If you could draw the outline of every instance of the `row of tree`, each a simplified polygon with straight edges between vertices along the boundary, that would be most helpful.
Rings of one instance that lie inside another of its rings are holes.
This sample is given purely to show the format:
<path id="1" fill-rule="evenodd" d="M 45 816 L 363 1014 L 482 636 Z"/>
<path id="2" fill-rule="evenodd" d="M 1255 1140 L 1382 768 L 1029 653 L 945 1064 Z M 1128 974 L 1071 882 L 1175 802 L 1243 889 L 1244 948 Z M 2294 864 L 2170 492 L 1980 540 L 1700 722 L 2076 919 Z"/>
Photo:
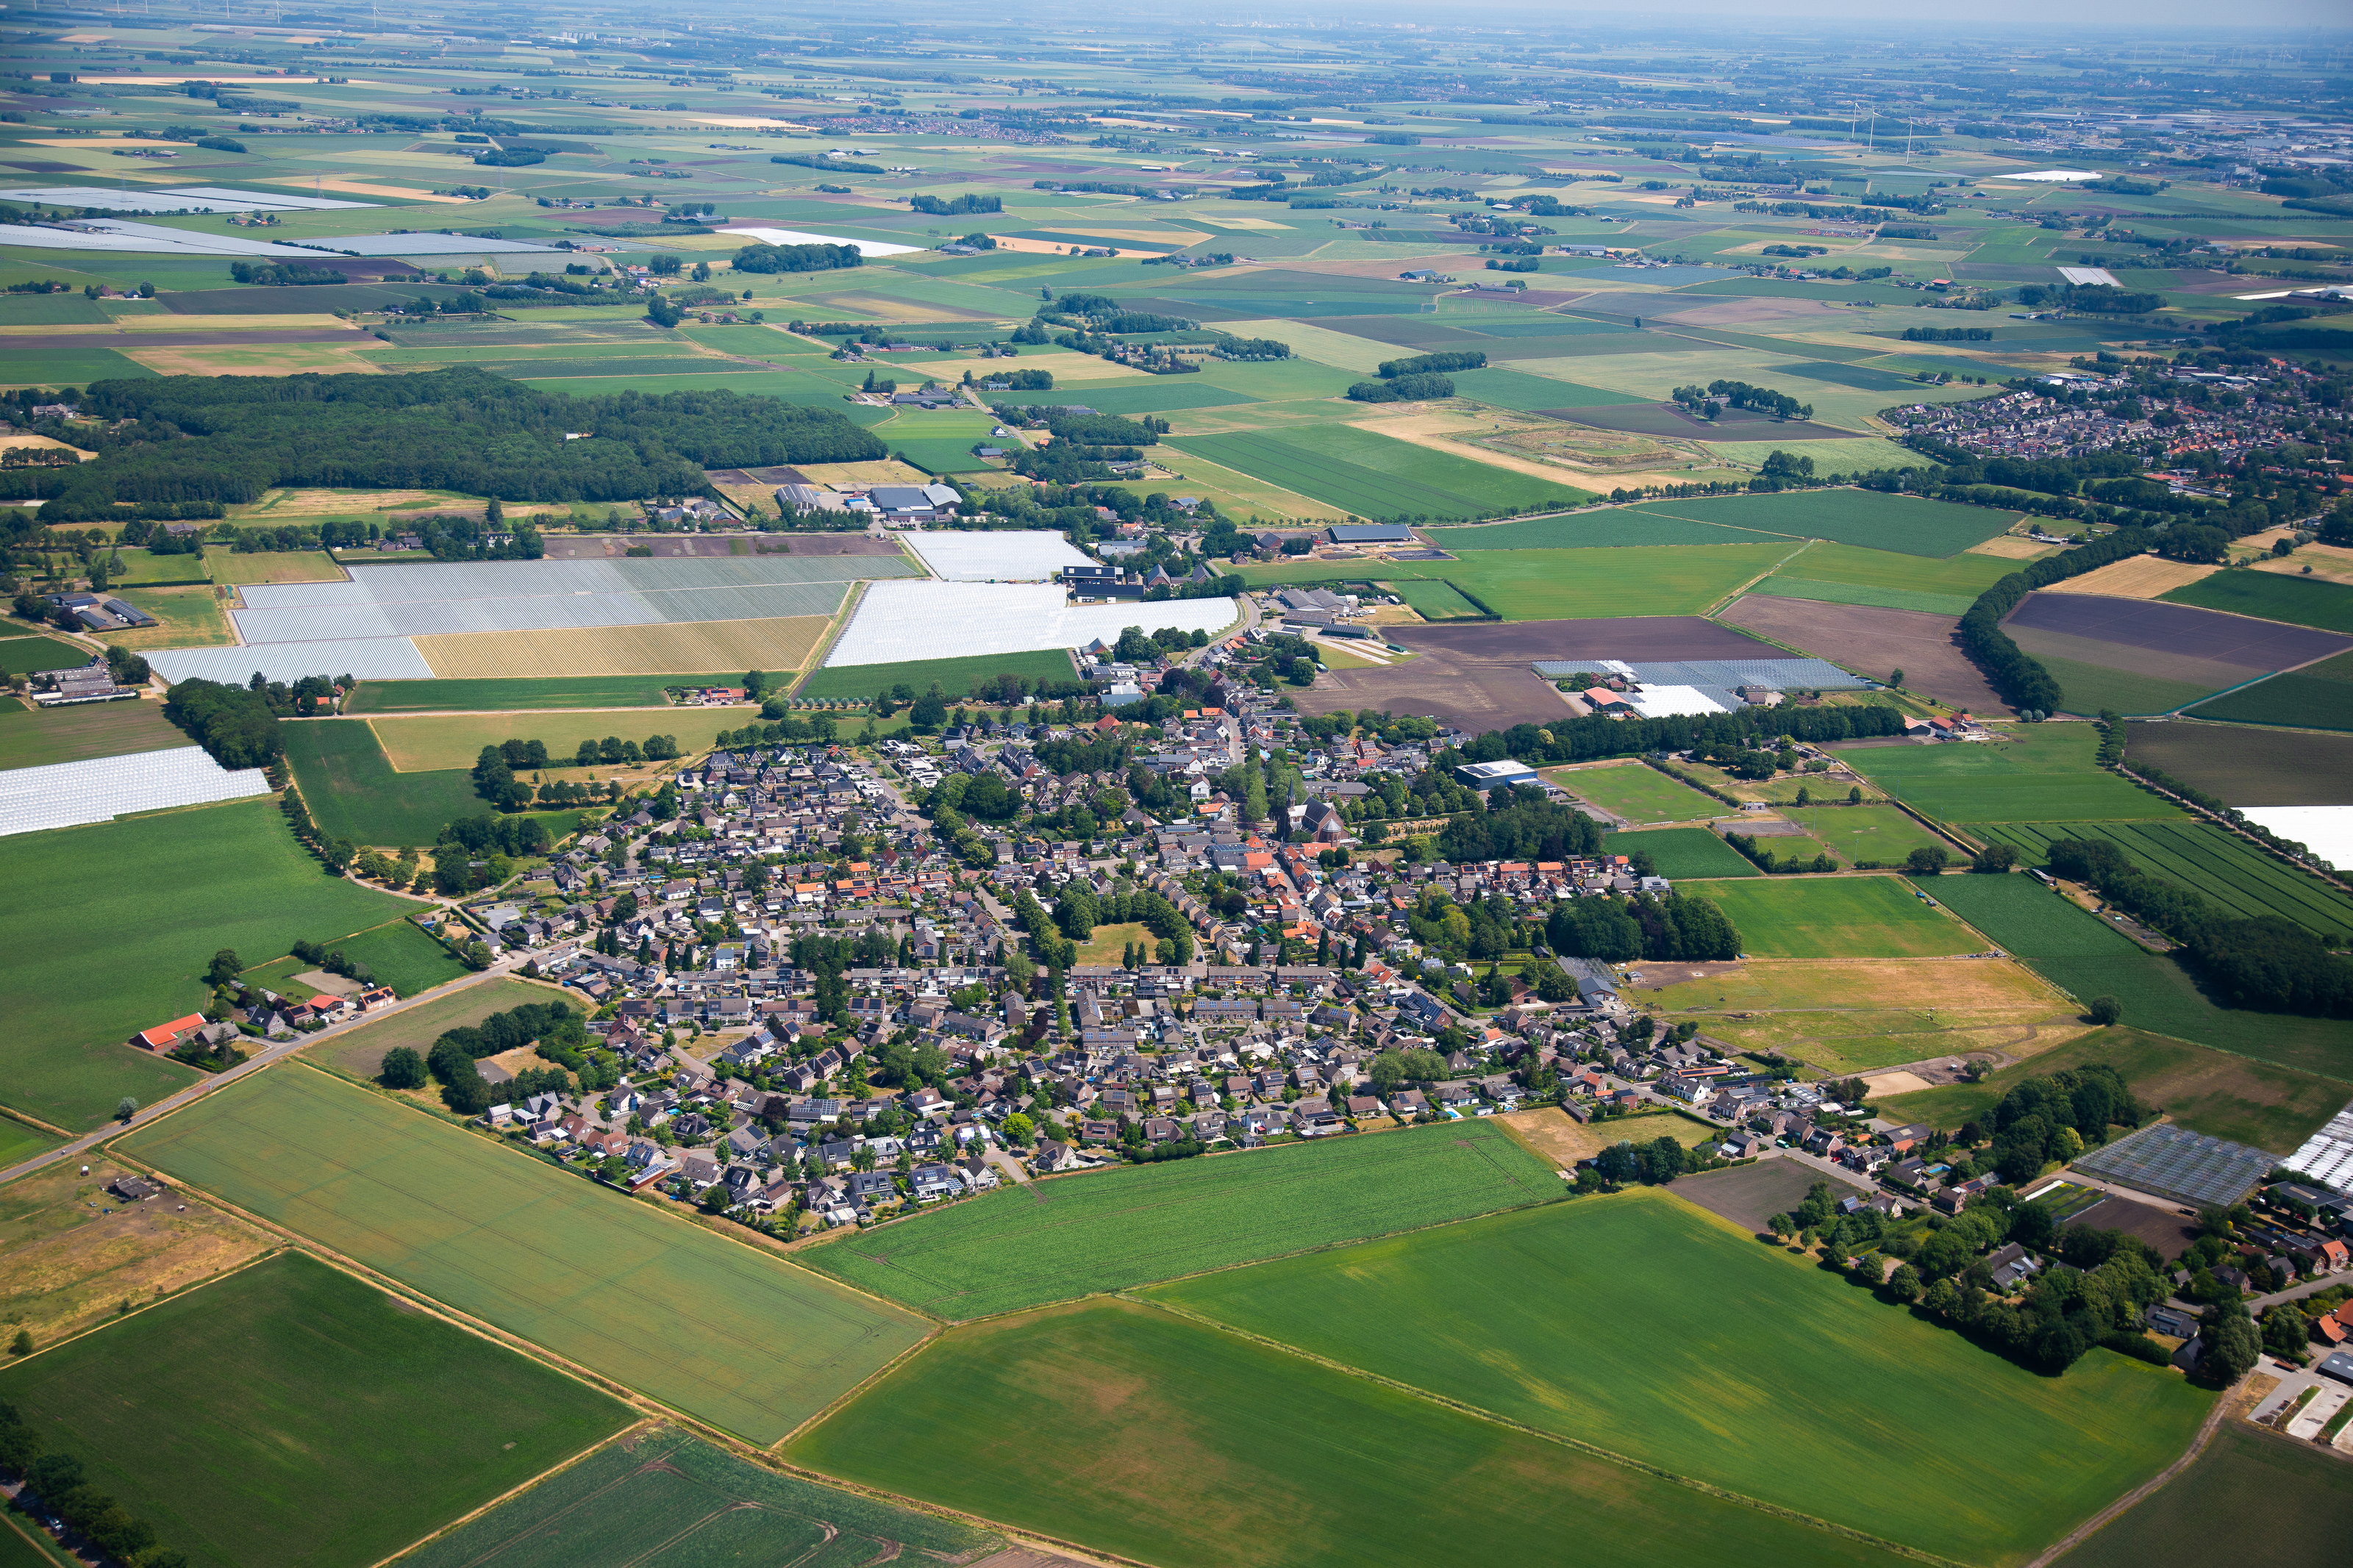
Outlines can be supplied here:
<path id="1" fill-rule="evenodd" d="M 14 1501 L 16 1508 L 54 1514 L 103 1554 L 128 1568 L 188 1568 L 186 1553 L 159 1546 L 155 1529 L 90 1483 L 81 1459 L 64 1452 L 47 1452 L 45 1436 L 13 1405 L 0 1404 L 0 1472 L 23 1482 L 22 1494 Z M 29 1332 L 19 1330 L 15 1348 L 18 1355 L 33 1349 Z"/>

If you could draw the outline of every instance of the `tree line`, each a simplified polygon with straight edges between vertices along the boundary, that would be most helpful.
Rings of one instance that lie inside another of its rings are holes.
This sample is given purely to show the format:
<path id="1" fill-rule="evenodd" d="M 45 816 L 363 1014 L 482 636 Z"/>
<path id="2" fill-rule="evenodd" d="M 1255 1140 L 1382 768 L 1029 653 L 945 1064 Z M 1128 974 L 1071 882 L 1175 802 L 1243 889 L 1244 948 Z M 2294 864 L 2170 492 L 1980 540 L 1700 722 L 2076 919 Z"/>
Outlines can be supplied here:
<path id="1" fill-rule="evenodd" d="M 22 1494 L 13 1501 L 16 1509 L 53 1514 L 104 1554 L 128 1568 L 187 1568 L 189 1558 L 180 1551 L 160 1547 L 154 1528 L 89 1482 L 83 1461 L 69 1453 L 48 1451 L 45 1436 L 12 1405 L 0 1404 L 0 1472 L 23 1482 Z M 34 1349 L 29 1331 L 19 1329 L 12 1349 L 17 1356 L 28 1354 Z"/>

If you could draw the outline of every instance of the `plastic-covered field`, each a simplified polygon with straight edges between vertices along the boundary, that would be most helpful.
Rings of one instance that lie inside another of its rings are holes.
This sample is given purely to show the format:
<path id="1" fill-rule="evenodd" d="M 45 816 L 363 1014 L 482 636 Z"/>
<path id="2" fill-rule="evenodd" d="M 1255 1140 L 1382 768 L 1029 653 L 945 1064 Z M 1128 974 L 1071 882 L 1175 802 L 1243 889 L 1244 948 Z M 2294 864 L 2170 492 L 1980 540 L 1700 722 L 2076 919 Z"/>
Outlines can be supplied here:
<path id="1" fill-rule="evenodd" d="M 126 757 L 107 757 L 0 772 L 0 835 L 12 835 L 111 820 L 114 816 L 179 806 L 226 801 L 271 793 L 264 773 L 259 769 L 227 771 L 199 747 L 190 746 Z"/>
<path id="2" fill-rule="evenodd" d="M 144 655 L 153 668 L 171 682 L 195 678 L 242 685 L 258 670 L 268 679 L 290 682 L 311 675 L 338 676 L 347 674 L 363 680 L 431 679 L 436 672 L 407 637 L 336 637 L 316 641 L 153 650 Z"/>
<path id="3" fill-rule="evenodd" d="M 1170 627 L 1215 635 L 1234 624 L 1239 613 L 1232 598 L 1215 598 L 1082 606 L 1071 605 L 1060 586 L 928 581 L 879 583 L 872 585 L 825 662 L 828 668 L 1082 647 L 1098 638 L 1114 643 L 1125 626 L 1138 626 L 1150 632 Z"/>
<path id="4" fill-rule="evenodd" d="M 1091 559 L 1074 548 L 1059 533 L 1041 531 L 944 531 L 909 534 L 907 543 L 939 579 L 975 582 L 1045 581 L 1063 567 L 1092 564 Z"/>

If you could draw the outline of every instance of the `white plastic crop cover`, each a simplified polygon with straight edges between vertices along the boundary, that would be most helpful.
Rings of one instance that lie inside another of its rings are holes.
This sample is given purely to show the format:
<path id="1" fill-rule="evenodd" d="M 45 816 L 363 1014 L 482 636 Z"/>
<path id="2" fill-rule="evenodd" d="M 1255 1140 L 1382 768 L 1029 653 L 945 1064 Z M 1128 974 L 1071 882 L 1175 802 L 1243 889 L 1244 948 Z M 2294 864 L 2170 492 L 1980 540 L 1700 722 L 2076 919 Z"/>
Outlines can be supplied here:
<path id="1" fill-rule="evenodd" d="M 1232 598 L 1117 603 L 1107 605 L 1073 606 L 1060 586 L 927 581 L 873 584 L 827 659 L 828 668 L 1083 647 L 1095 639 L 1115 642 L 1124 627 L 1135 625 L 1149 632 L 1170 627 L 1215 635 L 1234 625 L 1240 614 Z"/>
<path id="2" fill-rule="evenodd" d="M 1049 531 L 929 531 L 907 535 L 905 541 L 939 579 L 967 582 L 1034 582 L 1050 580 L 1060 568 L 1092 564 L 1089 558 L 1071 545 L 1061 534 Z"/>
<path id="3" fill-rule="evenodd" d="M 0 835 L 11 835 L 107 821 L 122 815 L 267 795 L 271 791 L 261 769 L 225 770 L 198 746 L 53 764 L 0 772 Z"/>

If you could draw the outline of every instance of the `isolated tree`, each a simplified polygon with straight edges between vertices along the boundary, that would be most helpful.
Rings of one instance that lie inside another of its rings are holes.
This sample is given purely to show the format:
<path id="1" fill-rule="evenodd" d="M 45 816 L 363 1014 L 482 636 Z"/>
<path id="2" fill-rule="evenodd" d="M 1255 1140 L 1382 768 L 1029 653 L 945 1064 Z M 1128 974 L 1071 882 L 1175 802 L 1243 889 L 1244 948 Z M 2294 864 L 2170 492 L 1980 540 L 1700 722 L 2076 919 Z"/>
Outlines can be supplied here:
<path id="1" fill-rule="evenodd" d="M 1860 785 L 1851 786 L 1848 796 L 1848 804 L 1852 805 L 1858 805 L 1863 803 L 1863 795 Z"/>
<path id="2" fill-rule="evenodd" d="M 2114 995 L 2105 994 L 2093 998 L 2087 1007 L 2085 1016 L 2094 1024 L 2105 1026 L 2114 1025 L 2121 1019 L 2122 1003 Z"/>
<path id="3" fill-rule="evenodd" d="M 1905 683 L 1905 671 L 1899 668 L 1893 670 L 1889 683 L 1893 688 L 1901 689 Z"/>
<path id="4" fill-rule="evenodd" d="M 215 952 L 206 976 L 207 984 L 217 987 L 233 982 L 244 966 L 234 950 L 225 948 Z"/>
<path id="5" fill-rule="evenodd" d="M 11 1342 L 10 1349 L 12 1354 L 18 1357 L 29 1355 L 35 1348 L 34 1342 L 28 1330 L 20 1328 Z"/>
<path id="6" fill-rule="evenodd" d="M 386 1087 L 396 1089 L 414 1089 L 422 1087 L 427 1079 L 425 1059 L 412 1047 L 396 1046 L 385 1053 L 380 1067 L 379 1079 Z"/>
<path id="7" fill-rule="evenodd" d="M 135 1097 L 125 1095 L 119 1101 L 116 1112 L 117 1119 L 127 1123 L 133 1119 L 139 1108 L 139 1104 Z"/>
<path id="8" fill-rule="evenodd" d="M 1931 876 L 1942 874 L 1949 861 L 1948 852 L 1941 846 L 1930 845 L 1916 847 L 1910 852 L 1906 861 L 1906 868 L 1911 874 Z"/>

